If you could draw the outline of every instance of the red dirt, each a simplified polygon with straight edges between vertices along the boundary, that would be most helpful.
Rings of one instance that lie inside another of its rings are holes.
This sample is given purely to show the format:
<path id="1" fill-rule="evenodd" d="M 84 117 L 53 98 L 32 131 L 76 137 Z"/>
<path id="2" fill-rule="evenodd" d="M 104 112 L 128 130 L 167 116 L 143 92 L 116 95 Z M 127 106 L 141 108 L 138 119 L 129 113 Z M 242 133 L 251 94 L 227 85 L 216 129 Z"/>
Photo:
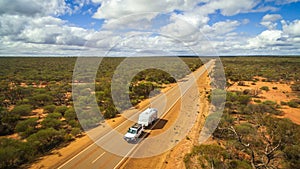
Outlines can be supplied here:
<path id="1" fill-rule="evenodd" d="M 265 100 L 270 100 L 275 102 L 280 105 L 281 100 L 282 101 L 287 102 L 293 99 L 297 99 L 297 97 L 295 93 L 293 93 L 290 87 L 290 84 L 274 82 L 263 82 L 261 81 L 255 82 L 255 85 L 252 85 L 253 82 L 249 81 L 244 81 L 246 86 L 238 86 L 237 83 L 234 84 L 228 88 L 228 91 L 243 91 L 246 89 L 255 90 L 259 90 L 263 86 L 267 86 L 269 87 L 269 91 L 261 91 L 263 92 L 257 96 L 260 98 L 255 98 L 256 100 L 267 101 Z M 288 118 L 294 122 L 295 123 L 300 125 L 300 108 L 293 108 L 286 106 L 282 106 L 281 110 L 284 112 L 284 115 L 278 118 Z M 277 87 L 277 89 L 273 89 L 273 87 Z"/>

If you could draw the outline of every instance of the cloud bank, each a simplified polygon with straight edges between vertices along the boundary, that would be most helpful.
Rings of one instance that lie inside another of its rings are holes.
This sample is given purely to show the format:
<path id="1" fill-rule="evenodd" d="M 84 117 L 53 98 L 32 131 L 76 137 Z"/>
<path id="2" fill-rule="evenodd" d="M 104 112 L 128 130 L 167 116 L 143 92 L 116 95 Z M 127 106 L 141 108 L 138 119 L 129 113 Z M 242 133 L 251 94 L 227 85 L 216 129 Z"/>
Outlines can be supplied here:
<path id="1" fill-rule="evenodd" d="M 242 1 L 234 0 L 175 0 L 171 1 L 131 0 L 77 0 L 72 2 L 61 0 L 35 1 L 21 0 L 2 0 L 0 4 L 0 51 L 2 56 L 39 55 L 64 55 L 73 56 L 84 55 L 103 56 L 107 54 L 111 56 L 166 55 L 194 55 L 194 48 L 201 55 L 261 55 L 300 54 L 300 19 L 286 20 L 280 12 L 279 5 L 298 3 L 298 0 L 287 1 L 269 0 L 267 4 L 256 0 L 246 0 Z M 69 20 L 65 19 L 61 16 L 71 16 L 80 14 L 84 16 L 90 13 L 90 19 L 96 19 L 100 24 L 100 28 L 88 29 L 74 24 Z M 256 24 L 260 31 L 256 33 L 250 33 L 246 30 L 251 24 L 255 24 L 252 18 L 245 14 L 265 13 Z M 85 6 L 92 6 L 87 10 Z M 219 16 L 225 19 L 214 18 Z M 94 13 L 91 7 L 95 8 Z"/>

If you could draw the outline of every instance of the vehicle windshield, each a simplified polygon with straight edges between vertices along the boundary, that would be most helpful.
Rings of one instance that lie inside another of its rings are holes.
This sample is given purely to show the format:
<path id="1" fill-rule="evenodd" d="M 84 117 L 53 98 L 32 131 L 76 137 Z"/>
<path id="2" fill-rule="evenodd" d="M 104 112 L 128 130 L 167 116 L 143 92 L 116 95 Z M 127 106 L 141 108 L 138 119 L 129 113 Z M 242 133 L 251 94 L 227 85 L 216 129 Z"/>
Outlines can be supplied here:
<path id="1" fill-rule="evenodd" d="M 127 132 L 132 134 L 136 134 L 136 130 L 134 130 L 130 128 L 129 128 Z"/>

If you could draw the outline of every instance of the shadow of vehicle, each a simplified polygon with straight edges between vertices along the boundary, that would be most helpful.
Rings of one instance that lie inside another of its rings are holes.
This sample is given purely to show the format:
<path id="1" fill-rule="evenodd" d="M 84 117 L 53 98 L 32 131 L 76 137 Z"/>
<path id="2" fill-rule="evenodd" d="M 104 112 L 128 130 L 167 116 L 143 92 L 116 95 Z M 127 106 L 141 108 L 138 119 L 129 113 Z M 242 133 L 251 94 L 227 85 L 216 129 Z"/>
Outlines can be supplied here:
<path id="1" fill-rule="evenodd" d="M 152 128 L 152 130 L 162 129 L 166 124 L 168 121 L 169 120 L 162 119 L 158 119 L 157 121 Z"/>
<path id="2" fill-rule="evenodd" d="M 147 132 L 144 131 L 140 136 L 139 138 L 132 140 L 130 140 L 126 141 L 130 144 L 136 144 L 140 143 L 150 135 L 150 134 L 151 133 Z M 150 126 L 150 130 L 154 130 L 161 129 L 165 126 L 168 121 L 169 120 L 162 119 L 158 119 L 152 128 Z"/>

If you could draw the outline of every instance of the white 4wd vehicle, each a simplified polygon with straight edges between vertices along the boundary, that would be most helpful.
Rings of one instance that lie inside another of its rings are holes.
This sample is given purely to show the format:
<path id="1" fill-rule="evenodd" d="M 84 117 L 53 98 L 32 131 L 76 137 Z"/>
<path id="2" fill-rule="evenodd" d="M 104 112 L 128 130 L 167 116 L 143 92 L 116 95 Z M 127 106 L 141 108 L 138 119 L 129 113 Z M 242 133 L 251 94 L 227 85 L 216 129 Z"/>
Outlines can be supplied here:
<path id="1" fill-rule="evenodd" d="M 136 142 L 137 141 L 139 136 L 143 133 L 144 127 L 143 129 L 143 125 L 137 123 L 135 124 L 129 128 L 127 132 L 124 137 L 124 138 L 127 142 L 134 141 Z"/>

